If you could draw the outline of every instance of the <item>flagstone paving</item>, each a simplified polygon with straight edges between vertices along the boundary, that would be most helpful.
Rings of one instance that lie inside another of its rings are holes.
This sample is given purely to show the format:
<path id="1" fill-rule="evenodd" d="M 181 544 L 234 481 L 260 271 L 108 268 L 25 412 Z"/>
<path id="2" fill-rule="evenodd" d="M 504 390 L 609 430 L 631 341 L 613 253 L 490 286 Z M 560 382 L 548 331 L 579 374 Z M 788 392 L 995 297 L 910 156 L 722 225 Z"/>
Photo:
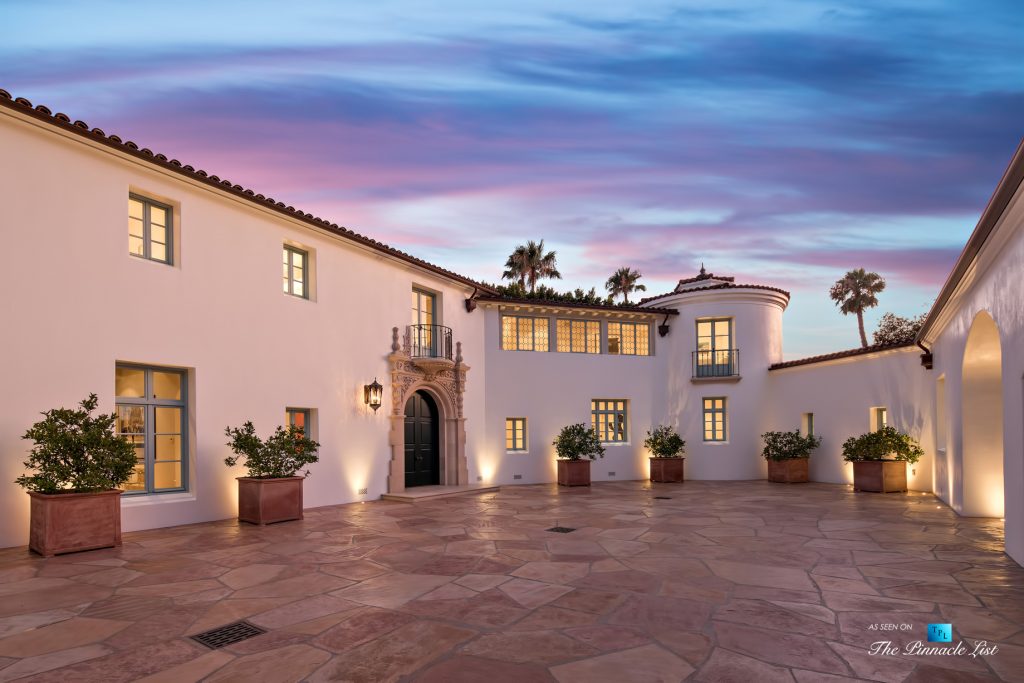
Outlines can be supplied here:
<path id="1" fill-rule="evenodd" d="M 305 520 L 261 527 L 227 521 L 125 534 L 123 547 L 42 559 L 21 548 L 0 551 L 0 681 L 351 681 L 373 683 L 385 681 L 559 683 L 730 681 L 1024 681 L 1024 571 L 1002 552 L 1002 522 L 959 517 L 929 494 L 859 494 L 836 484 L 779 485 L 754 481 L 653 485 L 643 482 L 602 483 L 569 490 L 552 485 L 505 487 L 498 492 L 418 503 L 376 502 L 307 510 Z M 947 623 L 969 651 L 981 640 L 999 650 L 983 656 L 903 653 L 913 641 L 925 641 L 928 623 Z M 267 633 L 212 652 L 187 637 L 241 619 L 267 629 Z M 890 641 L 898 654 L 870 654 L 873 642 Z M 569 535 L 547 532 L 553 526 L 575 527 Z"/>

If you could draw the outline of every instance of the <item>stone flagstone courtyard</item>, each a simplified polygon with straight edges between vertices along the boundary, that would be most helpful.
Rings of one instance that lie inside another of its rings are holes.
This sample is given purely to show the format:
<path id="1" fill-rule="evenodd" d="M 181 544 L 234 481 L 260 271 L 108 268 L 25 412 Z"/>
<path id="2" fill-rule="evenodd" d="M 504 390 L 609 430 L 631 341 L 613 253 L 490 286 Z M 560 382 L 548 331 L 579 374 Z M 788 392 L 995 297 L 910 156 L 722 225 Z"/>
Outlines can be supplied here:
<path id="1" fill-rule="evenodd" d="M 226 521 L 126 534 L 123 547 L 42 559 L 21 548 L 0 551 L 0 681 L 328 681 L 532 682 L 717 681 L 1024 681 L 1024 570 L 1002 553 L 1002 522 L 959 517 L 929 494 L 860 494 L 843 485 L 695 481 L 676 486 L 623 481 L 570 490 L 550 485 L 506 487 L 499 492 L 416 503 L 376 502 L 307 510 L 305 521 L 260 527 Z M 952 623 L 954 642 L 996 644 L 999 652 L 987 655 L 869 655 L 871 643 L 890 639 L 896 648 L 925 637 L 928 623 Z M 188 637 L 243 618 L 268 632 L 218 650 L 209 650 Z M 577 529 L 567 535 L 546 531 L 555 525 Z"/>

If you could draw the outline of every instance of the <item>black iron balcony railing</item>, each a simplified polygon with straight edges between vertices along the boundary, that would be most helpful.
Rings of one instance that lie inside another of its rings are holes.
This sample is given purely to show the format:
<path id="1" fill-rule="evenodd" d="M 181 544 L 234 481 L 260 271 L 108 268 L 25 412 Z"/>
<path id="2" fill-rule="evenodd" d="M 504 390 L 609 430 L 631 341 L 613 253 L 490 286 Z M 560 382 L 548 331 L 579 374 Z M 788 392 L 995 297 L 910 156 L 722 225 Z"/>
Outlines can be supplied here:
<path id="1" fill-rule="evenodd" d="M 739 376 L 738 349 L 733 349 L 719 350 L 697 351 L 692 352 L 692 378 L 708 378 Z"/>
<path id="2" fill-rule="evenodd" d="M 419 324 L 407 326 L 407 349 L 410 356 L 414 358 L 439 358 L 452 359 L 452 329 L 444 326 Z"/>

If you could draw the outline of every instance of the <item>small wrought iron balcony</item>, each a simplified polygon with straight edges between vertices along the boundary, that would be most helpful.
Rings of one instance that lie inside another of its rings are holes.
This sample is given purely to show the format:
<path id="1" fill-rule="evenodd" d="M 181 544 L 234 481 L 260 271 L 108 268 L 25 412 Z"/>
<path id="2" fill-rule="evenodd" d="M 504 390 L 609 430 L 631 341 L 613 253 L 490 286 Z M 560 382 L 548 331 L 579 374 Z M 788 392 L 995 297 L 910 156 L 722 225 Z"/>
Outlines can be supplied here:
<path id="1" fill-rule="evenodd" d="M 406 349 L 411 358 L 440 358 L 452 360 L 453 355 L 452 332 L 451 328 L 439 325 L 432 325 L 421 324 L 407 326 Z"/>
<path id="2" fill-rule="evenodd" d="M 726 349 L 722 350 L 692 351 L 692 378 L 697 379 L 728 378 L 739 376 L 738 349 Z"/>

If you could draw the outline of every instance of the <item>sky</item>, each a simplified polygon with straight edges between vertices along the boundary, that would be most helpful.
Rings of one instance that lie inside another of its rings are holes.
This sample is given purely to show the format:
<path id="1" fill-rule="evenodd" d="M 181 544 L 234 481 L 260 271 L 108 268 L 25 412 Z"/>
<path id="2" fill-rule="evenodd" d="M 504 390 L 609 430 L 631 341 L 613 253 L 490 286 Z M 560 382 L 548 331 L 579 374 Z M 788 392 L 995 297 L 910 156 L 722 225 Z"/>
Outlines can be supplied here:
<path id="1" fill-rule="evenodd" d="M 713 2 L 506 0 L 219 2 L 128 3 L 103 0 L 0 0 L 0 88 L 144 146 L 477 279 L 496 283 L 507 255 L 526 239 L 543 239 L 558 255 L 562 289 L 598 287 L 620 266 L 638 268 L 649 295 L 664 293 L 700 268 L 744 282 L 778 286 L 793 293 L 784 321 L 787 359 L 858 346 L 855 318 L 842 316 L 828 297 L 829 286 L 852 267 L 878 271 L 889 283 L 866 322 L 870 331 L 884 311 L 913 316 L 929 308 L 1024 132 L 1024 5 L 1014 1 L 859 0 L 852 2 L 717 0 Z"/>

